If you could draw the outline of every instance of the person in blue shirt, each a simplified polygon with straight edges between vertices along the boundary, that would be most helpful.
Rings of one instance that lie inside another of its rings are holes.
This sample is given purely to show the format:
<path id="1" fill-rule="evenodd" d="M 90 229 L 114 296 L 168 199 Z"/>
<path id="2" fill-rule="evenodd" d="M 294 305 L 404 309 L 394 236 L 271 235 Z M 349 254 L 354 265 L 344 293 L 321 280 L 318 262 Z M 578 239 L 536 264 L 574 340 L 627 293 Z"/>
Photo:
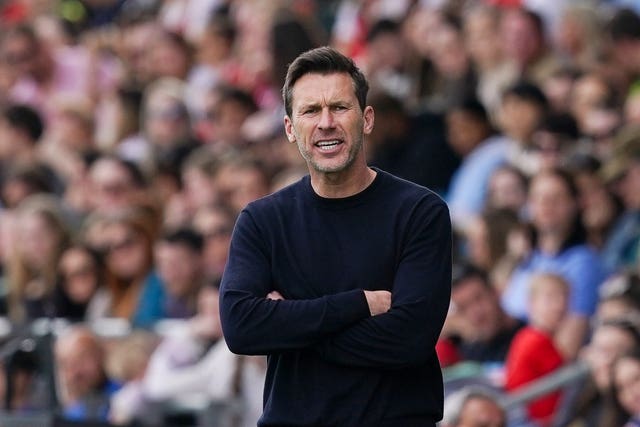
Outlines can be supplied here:
<path id="1" fill-rule="evenodd" d="M 75 421 L 107 421 L 110 408 L 110 398 L 121 386 L 107 377 L 104 364 L 105 360 L 105 352 L 101 342 L 95 334 L 85 327 L 78 326 L 71 329 L 59 337 L 55 345 L 55 364 L 59 380 L 59 392 L 61 403 L 61 413 L 64 419 Z"/>
<path id="2" fill-rule="evenodd" d="M 258 426 L 434 426 L 442 416 L 443 396 L 442 376 L 435 348 L 449 305 L 451 274 L 451 225 L 446 204 L 432 191 L 367 165 L 363 144 L 374 125 L 374 108 L 366 105 L 367 81 L 351 59 L 326 46 L 301 54 L 289 68 L 283 92 L 286 110 L 285 129 L 289 142 L 295 143 L 308 166 L 309 174 L 297 182 L 273 194 L 249 204 L 239 215 L 232 237 L 228 261 L 221 284 L 220 307 L 224 337 L 233 353 L 269 355 L 264 396 L 264 411 Z"/>
<path id="3" fill-rule="evenodd" d="M 532 253 L 518 265 L 512 275 L 502 296 L 502 305 L 509 314 L 526 321 L 528 290 L 531 277 L 540 272 L 558 273 L 570 284 L 569 314 L 562 323 L 557 335 L 561 351 L 566 358 L 573 359 L 584 341 L 588 330 L 589 317 L 594 314 L 598 299 L 598 288 L 606 276 L 604 268 L 596 251 L 586 244 L 586 233 L 580 221 L 576 187 L 570 175 L 561 169 L 552 169 L 538 173 L 531 182 L 528 199 L 528 205 L 532 223 L 535 231 L 535 244 Z"/>

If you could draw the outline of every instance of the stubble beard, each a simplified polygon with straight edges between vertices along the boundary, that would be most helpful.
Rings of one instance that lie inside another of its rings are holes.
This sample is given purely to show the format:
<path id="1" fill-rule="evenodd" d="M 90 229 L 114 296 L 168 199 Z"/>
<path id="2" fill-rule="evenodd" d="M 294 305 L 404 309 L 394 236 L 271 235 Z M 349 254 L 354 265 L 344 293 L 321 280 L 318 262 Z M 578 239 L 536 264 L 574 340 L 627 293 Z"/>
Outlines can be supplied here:
<path id="1" fill-rule="evenodd" d="M 314 160 L 310 152 L 305 149 L 302 142 L 298 138 L 297 141 L 298 149 L 311 171 L 312 170 L 321 173 L 336 173 L 341 172 L 349 168 L 354 162 L 359 153 L 363 148 L 364 136 L 360 135 L 358 139 L 354 141 L 354 144 L 350 147 L 347 158 L 343 163 L 331 166 L 325 166 Z"/>

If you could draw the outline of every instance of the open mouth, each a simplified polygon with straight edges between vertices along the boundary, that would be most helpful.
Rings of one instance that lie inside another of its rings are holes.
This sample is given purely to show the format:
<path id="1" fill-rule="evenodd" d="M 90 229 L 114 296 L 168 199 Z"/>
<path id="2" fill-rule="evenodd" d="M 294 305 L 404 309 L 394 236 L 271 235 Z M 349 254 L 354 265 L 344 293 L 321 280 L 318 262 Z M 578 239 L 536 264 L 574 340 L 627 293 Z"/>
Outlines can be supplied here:
<path id="1" fill-rule="evenodd" d="M 320 150 L 325 151 L 331 151 L 341 144 L 342 144 L 342 141 L 335 139 L 337 140 L 327 140 L 318 142 L 315 144 Z"/>

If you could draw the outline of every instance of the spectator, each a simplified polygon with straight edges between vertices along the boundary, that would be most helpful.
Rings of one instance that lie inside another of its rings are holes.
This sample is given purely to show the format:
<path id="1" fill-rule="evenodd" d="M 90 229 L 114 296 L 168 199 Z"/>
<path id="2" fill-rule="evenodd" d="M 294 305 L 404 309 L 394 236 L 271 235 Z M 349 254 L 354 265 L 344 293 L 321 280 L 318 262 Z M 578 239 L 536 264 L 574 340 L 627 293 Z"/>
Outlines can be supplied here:
<path id="1" fill-rule="evenodd" d="M 634 53 L 640 45 L 640 18 L 636 12 L 630 9 L 623 8 L 616 11 L 616 12 L 608 24 L 609 35 L 613 41 L 614 55 L 616 62 L 624 71 L 629 82 L 635 81 L 640 75 L 640 61 Z"/>
<path id="2" fill-rule="evenodd" d="M 547 114 L 540 122 L 532 136 L 531 141 L 532 161 L 535 170 L 547 170 L 566 166 L 567 161 L 571 152 L 575 150 L 579 135 L 577 125 L 575 119 L 569 114 Z"/>
<path id="3" fill-rule="evenodd" d="M 56 282 L 56 271 L 60 255 L 69 243 L 70 235 L 60 209 L 54 199 L 41 195 L 35 195 L 26 199 L 18 206 L 15 221 L 15 230 L 10 258 L 7 271 L 9 314 L 14 321 L 18 323 L 55 315 L 52 298 Z"/>
<path id="4" fill-rule="evenodd" d="M 640 394 L 640 349 L 636 348 L 632 352 L 624 354 L 615 360 L 612 369 L 612 375 L 613 387 L 617 403 L 626 413 L 628 419 L 624 426 L 627 427 L 633 427 L 640 424 L 640 401 L 637 399 Z"/>
<path id="5" fill-rule="evenodd" d="M 89 330 L 83 327 L 76 327 L 67 331 L 57 339 L 55 346 L 55 361 L 60 379 L 62 413 L 64 418 L 73 421 L 106 421 L 108 416 L 111 396 L 120 387 L 106 376 L 105 369 L 105 350 L 98 337 Z"/>
<path id="6" fill-rule="evenodd" d="M 625 209 L 620 216 L 614 223 L 605 241 L 602 251 L 602 260 L 610 272 L 622 268 L 634 268 L 638 259 L 638 243 L 640 239 L 640 198 L 637 190 L 640 183 L 640 131 L 635 128 L 628 128 L 620 131 L 617 136 L 615 151 L 609 160 L 604 163 L 601 172 L 605 181 L 612 185 L 615 194 L 621 198 Z"/>
<path id="7" fill-rule="evenodd" d="M 239 399 L 241 404 L 239 425 L 246 426 L 255 425 L 262 411 L 262 401 L 261 392 L 266 366 L 263 360 L 257 357 L 237 356 L 230 352 L 222 336 L 218 305 L 218 289 L 209 285 L 199 290 L 197 314 L 183 324 L 178 326 L 180 333 L 174 332 L 166 337 L 152 355 L 143 382 L 143 388 L 146 398 L 151 401 L 165 402 L 171 399 L 181 399 L 200 395 L 211 401 L 225 402 L 229 405 L 233 405 L 234 399 Z"/>
<path id="8" fill-rule="evenodd" d="M 371 148 L 371 164 L 401 177 L 432 189 L 437 192 L 444 192 L 449 185 L 450 180 L 455 170 L 459 165 L 460 159 L 446 143 L 446 130 L 444 122 L 439 116 L 429 113 L 423 113 L 413 116 L 407 111 L 405 106 L 399 100 L 384 94 L 372 97 L 370 102 L 377 113 L 377 124 L 368 141 Z"/>
<path id="9" fill-rule="evenodd" d="M 258 199 L 267 195 L 269 191 L 269 178 L 265 169 L 264 165 L 260 162 L 240 153 L 230 153 L 229 157 L 224 159 L 216 173 L 215 178 L 215 184 L 220 193 L 221 199 L 238 213 L 250 202 Z"/>
<path id="10" fill-rule="evenodd" d="M 481 101 L 487 108 L 490 117 L 495 118 L 496 111 L 499 105 L 502 92 L 518 80 L 518 72 L 515 65 L 506 60 L 501 44 L 500 33 L 495 29 L 499 27 L 500 17 L 500 11 L 495 7 L 480 3 L 471 5 L 463 16 L 463 24 L 466 48 L 478 75 L 477 89 L 476 94 Z"/>
<path id="11" fill-rule="evenodd" d="M 532 223 L 536 233 L 534 249 L 531 255 L 519 264 L 512 276 L 502 296 L 502 305 L 508 313 L 523 320 L 527 318 L 526 308 L 529 283 L 531 276 L 539 272 L 554 272 L 565 278 L 570 285 L 569 313 L 558 328 L 557 343 L 563 355 L 569 360 L 575 358 L 587 334 L 590 315 L 594 314 L 596 308 L 598 287 L 605 277 L 605 271 L 596 252 L 586 244 L 584 228 L 579 218 L 577 189 L 570 176 L 562 170 L 553 170 L 540 173 L 533 178 L 529 193 L 529 206 Z"/>
<path id="12" fill-rule="evenodd" d="M 88 172 L 89 190 L 88 196 L 91 210 L 106 213 L 115 212 L 134 205 L 141 204 L 148 199 L 149 195 L 145 194 L 146 180 L 139 168 L 133 163 L 114 156 L 102 155 L 91 164 Z"/>
<path id="13" fill-rule="evenodd" d="M 197 294 L 204 281 L 202 252 L 203 248 L 203 237 L 187 227 L 173 231 L 169 231 L 164 234 L 156 245 L 155 258 L 159 276 L 163 284 L 166 294 L 163 313 L 165 318 L 185 318 L 192 317 L 196 311 L 196 300 Z"/>
<path id="14" fill-rule="evenodd" d="M 387 19 L 375 21 L 367 33 L 367 46 L 364 70 L 367 74 L 372 90 L 384 92 L 401 99 L 406 98 L 409 94 L 411 88 L 410 81 L 406 68 L 408 51 L 402 40 L 401 28 L 398 22 Z"/>
<path id="15" fill-rule="evenodd" d="M 45 129 L 44 123 L 39 113 L 31 107 L 24 105 L 15 104 L 7 107 L 3 110 L 0 120 L 0 162 L 5 165 L 16 162 L 22 164 L 32 164 L 38 161 L 37 145 Z"/>
<path id="16" fill-rule="evenodd" d="M 155 322 L 163 318 L 166 298 L 166 292 L 155 270 L 153 263 L 153 246 L 157 227 L 154 215 L 144 208 L 130 208 L 111 214 L 105 218 L 99 247 L 104 253 L 107 272 L 106 292 L 98 304 L 102 309 L 102 316 L 115 317 L 127 320 L 135 327 L 152 327 Z"/>
<path id="17" fill-rule="evenodd" d="M 476 386 L 468 386 L 449 395 L 445 401 L 444 416 L 442 422 L 442 427 L 506 427 L 507 423 L 507 415 L 505 410 L 501 406 L 498 396 L 494 391 Z"/>
<path id="18" fill-rule="evenodd" d="M 58 279 L 54 293 L 55 315 L 75 322 L 95 320 L 96 314 L 92 313 L 92 302 L 99 293 L 104 292 L 104 268 L 100 255 L 88 247 L 80 244 L 73 244 L 61 253 L 57 268 Z"/>
<path id="19" fill-rule="evenodd" d="M 254 100 L 250 94 L 236 87 L 228 86 L 218 86 L 213 92 L 214 102 L 209 111 L 212 128 L 212 134 L 210 139 L 204 142 L 211 144 L 215 152 L 222 152 L 231 147 L 237 147 L 247 143 L 244 137 L 242 130 L 243 125 L 249 116 L 257 112 L 258 108 Z"/>
<path id="20" fill-rule="evenodd" d="M 602 164 L 595 156 L 587 154 L 586 155 L 576 154 L 569 158 L 566 165 L 573 177 L 579 192 L 581 218 L 586 230 L 588 243 L 599 250 L 603 248 L 606 239 L 611 231 L 623 208 L 622 203 L 618 197 L 608 191 L 606 184 L 599 173 Z"/>
<path id="21" fill-rule="evenodd" d="M 530 176 L 537 172 L 537 166 L 529 153 L 532 137 L 539 124 L 544 117 L 549 106 L 545 95 L 538 86 L 528 82 L 521 81 L 508 88 L 503 94 L 502 101 L 498 114 L 497 120 L 499 128 L 507 139 L 508 147 L 506 151 L 508 162 L 516 167 L 526 175 Z"/>
<path id="22" fill-rule="evenodd" d="M 554 336 L 566 314 L 569 295 L 569 285 L 562 277 L 552 274 L 539 274 L 531 278 L 529 294 L 529 324 L 518 332 L 514 338 L 507 356 L 505 372 L 505 388 L 511 391 L 551 373 L 563 365 L 564 359 L 554 341 Z M 541 425 L 551 425 L 555 412 L 559 405 L 561 392 L 555 392 L 536 399 L 527 405 L 527 411 L 530 419 Z"/>
<path id="23" fill-rule="evenodd" d="M 517 255 L 510 253 L 508 238 L 520 225 L 520 221 L 517 214 L 511 210 L 503 209 L 488 210 L 475 221 L 472 222 L 465 235 L 466 249 L 466 256 L 472 264 L 485 270 L 491 276 L 493 270 L 505 257 Z"/>
<path id="24" fill-rule="evenodd" d="M 549 47 L 542 17 L 537 13 L 531 10 L 516 7 L 507 9 L 503 13 L 499 28 L 500 35 L 503 45 L 503 49 L 508 60 L 513 62 L 518 70 L 521 78 L 540 84 L 550 75 L 559 62 Z"/>
<path id="25" fill-rule="evenodd" d="M 231 235 L 236 217 L 235 210 L 224 203 L 200 207 L 193 218 L 192 227 L 204 238 L 203 254 L 205 274 L 209 280 L 217 280 L 221 279 L 227 259 Z"/>
<path id="26" fill-rule="evenodd" d="M 475 216 L 479 215 L 484 205 L 490 176 L 500 165 L 506 161 L 505 154 L 507 147 L 505 140 L 496 136 L 483 105 L 475 99 L 469 99 L 451 108 L 446 116 L 448 142 L 462 159 L 462 163 L 457 169 L 452 178 L 447 197 L 454 225 L 457 229 L 464 230 L 468 227 L 464 225 Z"/>
<path id="27" fill-rule="evenodd" d="M 526 204 L 529 183 L 527 177 L 518 169 L 513 166 L 507 164 L 501 166 L 494 171 L 489 180 L 486 200 L 485 205 L 485 210 L 500 209 L 509 209 L 518 214 L 522 214 Z"/>
<path id="28" fill-rule="evenodd" d="M 582 357 L 589 368 L 589 375 L 587 379 L 575 386 L 576 390 L 575 397 L 566 403 L 566 408 L 560 421 L 560 425 L 569 425 L 573 422 L 581 423 L 598 427 L 607 427 L 621 425 L 625 422 L 624 415 L 616 406 L 611 393 L 612 382 L 611 371 L 612 366 L 617 357 L 636 348 L 640 345 L 640 336 L 637 322 L 624 318 L 620 318 L 604 321 L 596 326 L 589 343 L 584 349 Z"/>
<path id="29" fill-rule="evenodd" d="M 440 340 L 451 340 L 463 360 L 482 362 L 504 362 L 513 337 L 524 324 L 506 314 L 500 306 L 498 297 L 488 280 L 484 272 L 472 266 L 460 266 L 455 270 L 452 283 L 452 292 L 450 309 Z"/>
<path id="30" fill-rule="evenodd" d="M 153 409 L 143 395 L 143 380 L 151 356 L 158 344 L 158 337 L 153 333 L 146 331 L 138 330 L 110 344 L 110 351 L 106 362 L 108 373 L 122 385 L 116 392 L 111 395 L 108 419 L 111 424 L 129 426 L 138 422 L 143 422 L 143 425 L 149 425 L 160 418 L 149 414 Z"/>
<path id="31" fill-rule="evenodd" d="M 640 280 L 638 273 L 630 272 L 622 272 L 614 275 L 607 279 L 601 286 L 599 290 L 599 300 L 595 318 L 596 322 L 605 322 L 619 318 L 627 317 L 632 318 L 636 317 L 640 318 Z"/>

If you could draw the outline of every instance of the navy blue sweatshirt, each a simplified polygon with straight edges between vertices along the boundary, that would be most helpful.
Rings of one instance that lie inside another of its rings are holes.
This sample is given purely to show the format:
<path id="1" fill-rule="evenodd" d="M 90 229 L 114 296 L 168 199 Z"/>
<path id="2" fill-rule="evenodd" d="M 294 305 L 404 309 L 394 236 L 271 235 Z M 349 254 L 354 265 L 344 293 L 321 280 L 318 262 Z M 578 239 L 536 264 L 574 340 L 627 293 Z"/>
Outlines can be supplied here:
<path id="1" fill-rule="evenodd" d="M 309 176 L 282 190 L 248 205 L 239 216 L 233 234 L 228 261 L 221 285 L 221 314 L 224 337 L 234 353 L 269 356 L 264 396 L 264 411 L 259 426 L 430 426 L 441 418 L 443 401 L 442 375 L 434 348 L 445 318 L 450 298 L 451 264 L 451 226 L 447 207 L 441 199 L 429 190 L 376 169 L 377 175 L 371 185 L 357 195 L 336 199 L 322 198 L 313 191 Z M 392 292 L 392 308 L 383 314 L 371 317 L 363 290 L 388 290 Z M 280 292 L 286 300 L 269 300 L 264 297 L 273 290 Z"/>

